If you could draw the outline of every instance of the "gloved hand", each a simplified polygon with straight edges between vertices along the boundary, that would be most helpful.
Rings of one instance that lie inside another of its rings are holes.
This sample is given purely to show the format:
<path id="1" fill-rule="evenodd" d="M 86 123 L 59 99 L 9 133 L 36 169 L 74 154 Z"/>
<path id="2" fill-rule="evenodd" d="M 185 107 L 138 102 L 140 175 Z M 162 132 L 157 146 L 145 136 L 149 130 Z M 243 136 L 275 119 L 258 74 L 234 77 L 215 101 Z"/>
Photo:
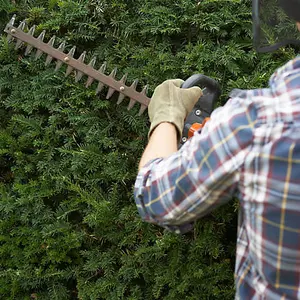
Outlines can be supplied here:
<path id="1" fill-rule="evenodd" d="M 151 124 L 150 130 L 148 136 L 149 137 L 154 129 L 161 123 L 166 122 L 172 123 L 176 126 L 178 133 L 178 138 L 180 141 L 184 125 L 184 120 L 193 109 L 195 105 L 199 98 L 203 95 L 202 90 L 198 87 L 194 87 L 187 89 L 182 89 L 180 88 L 184 81 L 180 79 L 176 79 L 174 80 L 168 80 L 164 82 L 156 88 L 152 97 L 150 103 L 148 107 L 148 112 Z"/>

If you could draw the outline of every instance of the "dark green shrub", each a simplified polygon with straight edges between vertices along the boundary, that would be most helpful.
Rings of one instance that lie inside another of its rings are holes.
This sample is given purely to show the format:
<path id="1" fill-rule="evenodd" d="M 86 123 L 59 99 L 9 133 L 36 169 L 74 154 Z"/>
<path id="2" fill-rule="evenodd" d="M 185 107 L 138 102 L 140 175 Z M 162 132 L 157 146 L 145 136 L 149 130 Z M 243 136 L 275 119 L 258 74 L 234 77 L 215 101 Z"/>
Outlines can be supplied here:
<path id="1" fill-rule="evenodd" d="M 3 36 L 0 46 L 0 285 L 0 299 L 84 299 L 232 299 L 234 295 L 233 273 L 236 231 L 236 213 L 237 205 L 235 201 L 197 222 L 194 232 L 182 237 L 142 222 L 137 214 L 132 194 L 138 161 L 146 142 L 148 123 L 147 116 L 137 117 L 138 107 L 127 113 L 125 104 L 117 107 L 114 98 L 109 101 L 97 97 L 93 88 L 85 89 L 84 84 L 74 82 L 72 77 L 65 79 L 63 68 L 56 74 L 53 67 L 45 68 L 43 59 L 35 61 L 33 56 L 23 57 L 24 49 L 15 51 Z M 84 49 L 98 57 L 99 64 L 107 60 L 109 71 L 117 65 L 121 73 L 129 72 L 129 81 L 139 78 L 142 84 L 149 83 L 151 89 L 168 78 L 185 78 L 199 72 L 215 78 L 222 84 L 223 94 L 220 104 L 224 103 L 231 88 L 253 88 L 265 85 L 272 71 L 294 55 L 292 49 L 262 56 L 252 51 L 250 1 L 217 1 L 209 0 L 196 2 L 191 0 L 139 1 L 58 0 L 20 1 L 13 2 L 3 0 L 0 9 L 2 29 L 13 13 L 17 13 L 19 21 L 25 17 L 29 25 L 38 24 L 37 32 L 47 29 L 47 39 L 56 34 L 59 40 L 66 39 L 69 46 L 78 45 L 78 54 Z"/>

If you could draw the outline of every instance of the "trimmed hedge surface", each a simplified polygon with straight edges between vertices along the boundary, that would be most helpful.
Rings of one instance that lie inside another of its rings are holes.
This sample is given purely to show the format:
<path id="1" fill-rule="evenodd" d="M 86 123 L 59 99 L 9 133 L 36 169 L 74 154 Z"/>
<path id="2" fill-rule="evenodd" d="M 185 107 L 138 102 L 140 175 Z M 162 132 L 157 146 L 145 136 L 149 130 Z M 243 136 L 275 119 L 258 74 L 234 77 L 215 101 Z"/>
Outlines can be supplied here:
<path id="1" fill-rule="evenodd" d="M 147 140 L 148 116 L 137 117 L 138 105 L 128 112 L 125 104 L 117 106 L 115 97 L 105 101 L 105 94 L 95 95 L 95 86 L 86 89 L 83 82 L 75 83 L 74 76 L 64 77 L 64 66 L 55 74 L 54 65 L 44 66 L 45 56 L 35 62 L 34 54 L 24 58 L 24 47 L 16 51 L 3 34 L 0 44 L 0 299 L 83 299 L 133 299 L 234 299 L 233 277 L 236 233 L 236 212 L 239 206 L 236 200 L 198 221 L 193 232 L 183 236 L 166 232 L 159 227 L 142 222 L 137 213 L 132 194 L 132 188 L 137 171 L 137 164 Z M 13 14 L 17 14 L 18 21 L 25 19 L 29 26 L 37 24 L 36 35 L 46 28 L 46 41 L 55 33 L 58 43 L 65 39 L 68 45 L 66 52 L 75 44 L 77 48 L 76 58 L 84 50 L 88 50 L 88 59 L 96 54 L 99 66 L 107 60 L 108 73 L 115 67 L 119 68 L 118 78 L 128 71 L 128 83 L 139 77 L 141 86 L 148 83 L 151 91 L 162 81 L 172 78 L 186 78 L 195 73 L 203 73 L 220 81 L 223 91 L 219 105 L 225 103 L 229 91 L 235 88 L 255 88 L 265 86 L 271 73 L 279 66 L 295 55 L 293 49 L 283 49 L 273 54 L 259 55 L 252 49 L 251 1 L 228 0 L 224 1 L 205 0 L 197 2 L 189 0 L 142 1 L 120 0 L 109 1 L 87 0 L 12 1 L 2 0 L 0 7 L 0 24 L 3 29 Z"/>

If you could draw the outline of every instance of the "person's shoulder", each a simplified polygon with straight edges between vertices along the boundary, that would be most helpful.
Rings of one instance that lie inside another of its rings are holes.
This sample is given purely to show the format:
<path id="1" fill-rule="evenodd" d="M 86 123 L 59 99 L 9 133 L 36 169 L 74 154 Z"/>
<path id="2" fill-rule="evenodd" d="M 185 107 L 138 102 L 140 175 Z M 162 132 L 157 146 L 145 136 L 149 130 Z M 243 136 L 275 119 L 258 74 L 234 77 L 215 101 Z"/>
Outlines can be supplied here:
<path id="1" fill-rule="evenodd" d="M 253 99 L 253 90 L 245 90 L 235 89 L 230 93 L 229 98 L 225 105 L 214 110 L 211 116 L 211 129 L 221 126 L 223 128 L 227 126 L 231 128 L 233 127 L 248 126 L 253 127 L 257 119 L 257 105 Z"/>
<path id="2" fill-rule="evenodd" d="M 284 65 L 277 69 L 270 78 L 269 82 L 269 86 L 272 91 L 274 95 L 280 95 L 290 89 L 299 89 L 300 91 L 300 56 L 297 56 L 297 57 L 289 61 Z"/>

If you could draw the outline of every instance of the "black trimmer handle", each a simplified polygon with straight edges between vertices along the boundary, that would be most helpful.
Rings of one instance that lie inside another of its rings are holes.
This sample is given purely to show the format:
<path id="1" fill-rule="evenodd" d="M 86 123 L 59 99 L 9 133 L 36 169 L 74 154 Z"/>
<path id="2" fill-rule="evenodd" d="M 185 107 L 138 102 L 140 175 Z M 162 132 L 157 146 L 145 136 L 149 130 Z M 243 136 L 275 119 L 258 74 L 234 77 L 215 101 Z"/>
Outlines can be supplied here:
<path id="1" fill-rule="evenodd" d="M 215 104 L 220 96 L 221 94 L 221 90 L 219 84 L 213 79 L 202 74 L 195 74 L 188 78 L 183 84 L 180 88 L 189 88 L 195 86 L 199 86 L 203 92 L 203 96 L 200 97 L 193 110 L 188 116 L 185 121 L 182 139 L 181 144 L 184 144 L 188 140 L 190 128 L 196 123 L 202 124 L 205 118 L 209 117 L 214 109 Z"/>

